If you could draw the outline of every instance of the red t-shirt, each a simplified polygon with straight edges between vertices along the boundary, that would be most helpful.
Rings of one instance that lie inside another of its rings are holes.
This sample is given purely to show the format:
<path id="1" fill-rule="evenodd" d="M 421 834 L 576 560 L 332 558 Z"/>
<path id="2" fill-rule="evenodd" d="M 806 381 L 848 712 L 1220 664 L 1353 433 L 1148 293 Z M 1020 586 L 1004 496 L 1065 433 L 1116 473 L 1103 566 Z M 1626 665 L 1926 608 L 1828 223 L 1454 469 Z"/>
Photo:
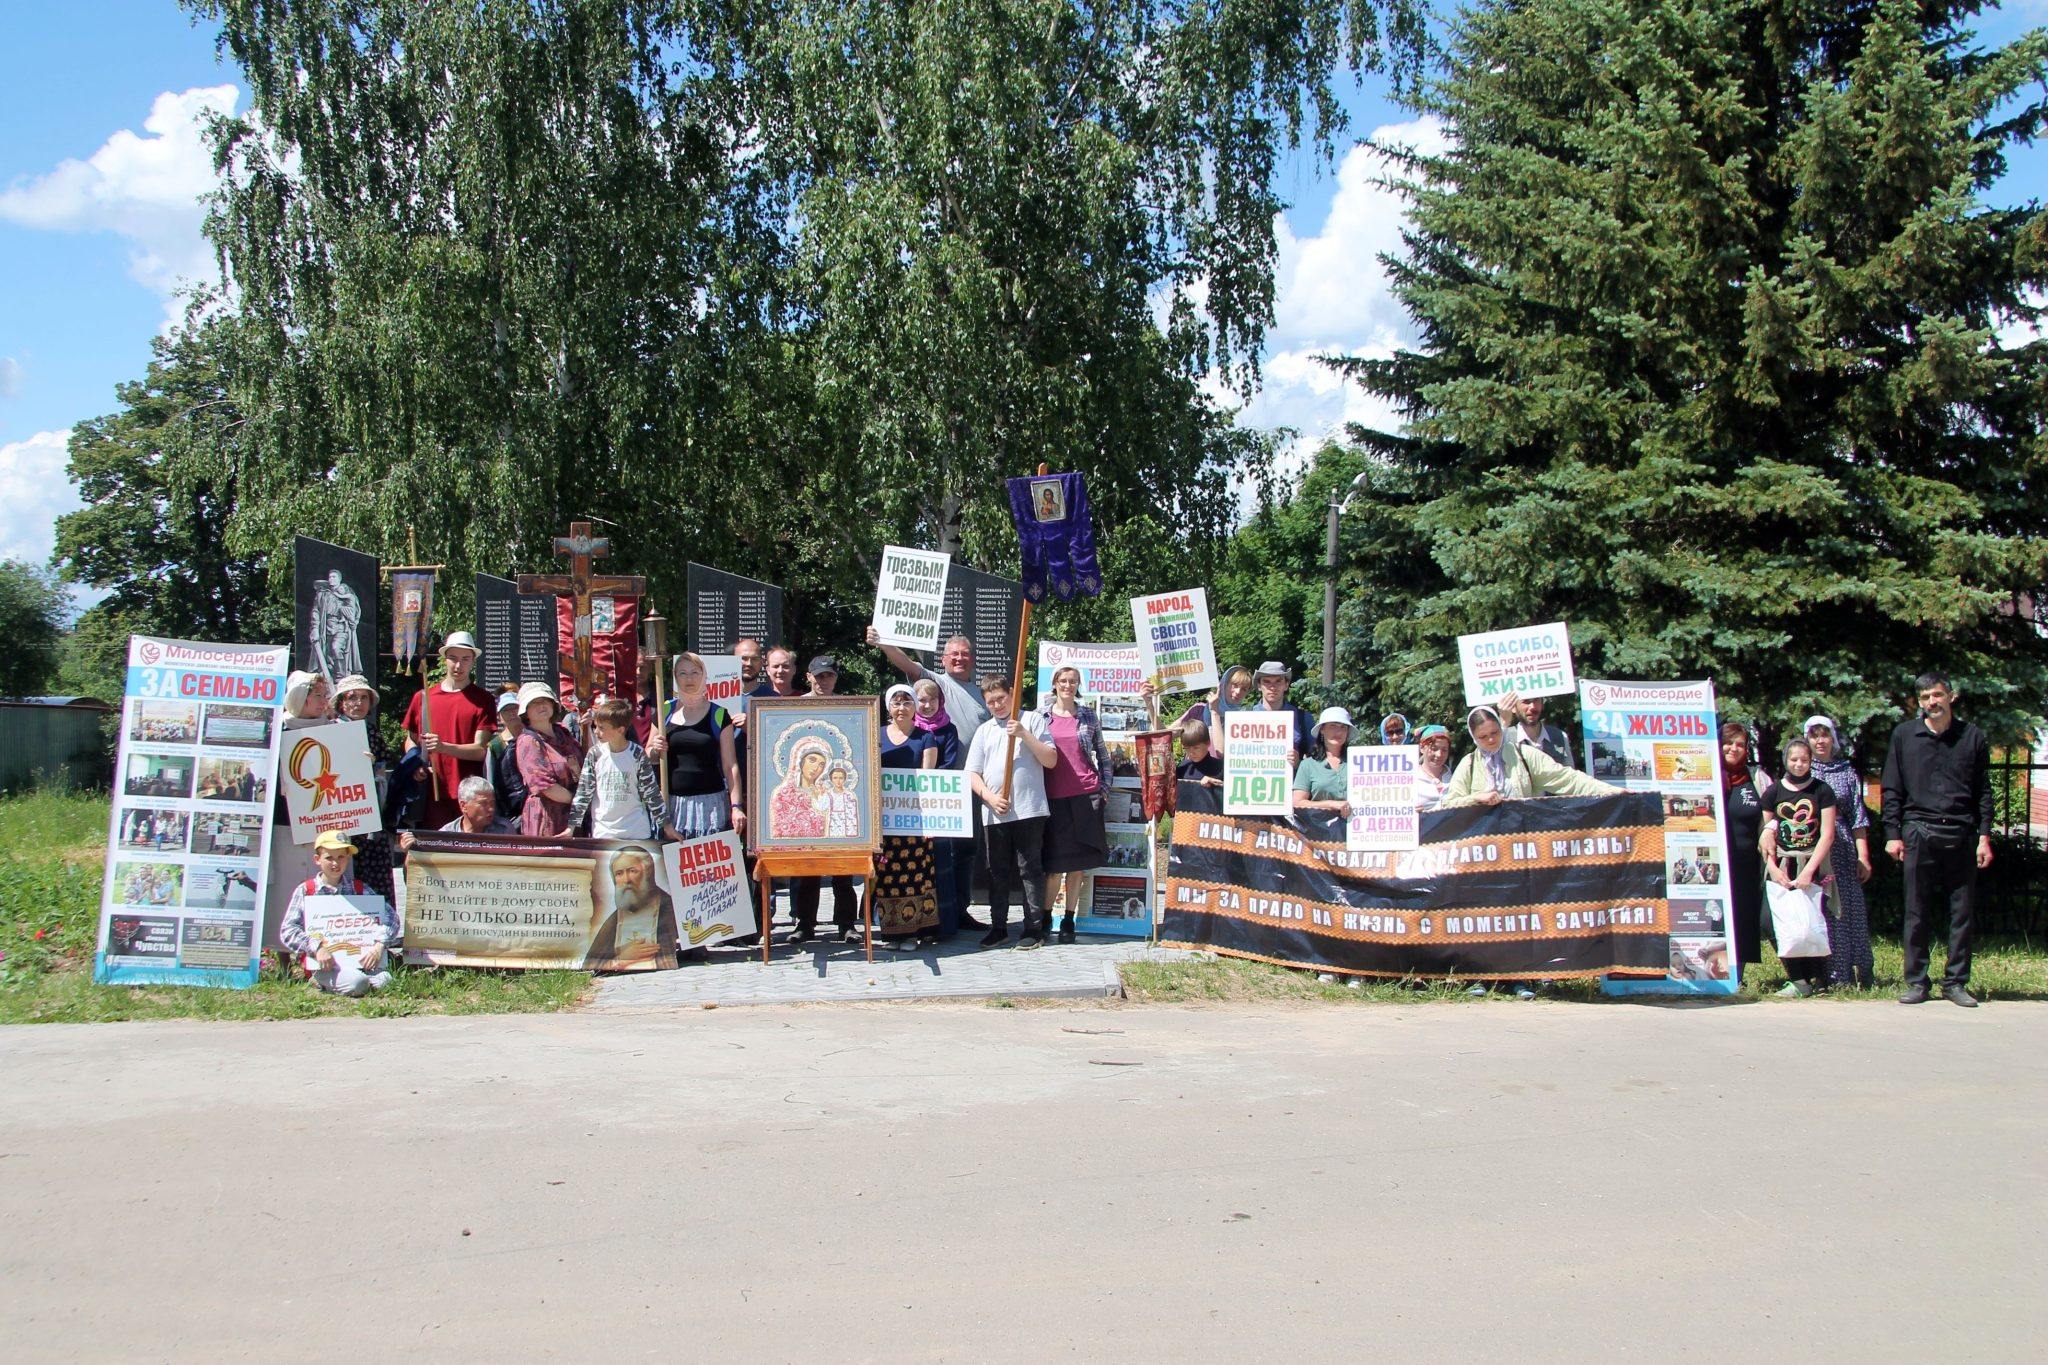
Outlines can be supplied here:
<path id="1" fill-rule="evenodd" d="M 474 744 L 480 734 L 496 730 L 495 697 L 473 683 L 456 692 L 445 691 L 436 683 L 430 691 L 432 732 L 448 744 Z M 441 754 L 433 760 L 440 784 L 439 800 L 434 799 L 430 788 L 421 827 L 435 830 L 461 814 L 455 794 L 463 777 L 484 775 L 483 760 L 461 760 Z M 421 709 L 423 693 L 413 695 L 402 724 L 411 735 L 423 735 Z"/>

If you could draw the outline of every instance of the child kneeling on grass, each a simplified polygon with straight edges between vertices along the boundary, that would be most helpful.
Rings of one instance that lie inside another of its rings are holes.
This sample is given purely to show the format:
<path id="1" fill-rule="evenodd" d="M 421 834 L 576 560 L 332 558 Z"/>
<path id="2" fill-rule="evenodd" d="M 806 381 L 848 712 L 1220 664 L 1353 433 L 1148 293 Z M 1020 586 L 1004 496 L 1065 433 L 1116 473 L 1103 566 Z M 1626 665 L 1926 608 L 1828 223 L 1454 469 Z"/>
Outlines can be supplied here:
<path id="1" fill-rule="evenodd" d="M 280 927 L 280 940 L 288 950 L 302 957 L 316 987 L 326 992 L 357 997 L 389 985 L 390 973 L 384 967 L 387 949 L 398 937 L 397 919 L 388 901 L 349 874 L 356 846 L 340 833 L 323 830 L 312 845 L 317 874 L 294 889 Z M 334 904 L 329 898 L 350 897 L 348 902 Z"/>

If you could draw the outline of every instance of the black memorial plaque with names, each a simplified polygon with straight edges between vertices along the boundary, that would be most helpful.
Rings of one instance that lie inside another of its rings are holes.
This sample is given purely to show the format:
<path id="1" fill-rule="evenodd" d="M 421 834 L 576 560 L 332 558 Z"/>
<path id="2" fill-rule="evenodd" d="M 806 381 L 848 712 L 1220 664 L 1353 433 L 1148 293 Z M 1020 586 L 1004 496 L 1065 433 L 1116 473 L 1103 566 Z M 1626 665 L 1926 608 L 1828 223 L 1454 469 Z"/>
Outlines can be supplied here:
<path id="1" fill-rule="evenodd" d="M 769 647 L 783 645 L 783 590 L 778 586 L 691 562 L 686 569 L 688 650 L 703 655 L 730 655 L 741 638 L 756 638 Z"/>
<path id="2" fill-rule="evenodd" d="M 954 635 L 966 635 L 973 643 L 978 671 L 1000 666 L 1005 672 L 1014 661 L 1024 599 L 1021 583 L 954 562 L 950 569 L 940 617 L 939 638 L 941 646 Z"/>
<path id="3" fill-rule="evenodd" d="M 477 683 L 493 692 L 510 683 L 541 681 L 556 685 L 557 624 L 553 595 L 519 593 L 514 581 L 480 573 L 475 576 L 477 611 L 476 635 L 484 655 L 477 665 Z"/>

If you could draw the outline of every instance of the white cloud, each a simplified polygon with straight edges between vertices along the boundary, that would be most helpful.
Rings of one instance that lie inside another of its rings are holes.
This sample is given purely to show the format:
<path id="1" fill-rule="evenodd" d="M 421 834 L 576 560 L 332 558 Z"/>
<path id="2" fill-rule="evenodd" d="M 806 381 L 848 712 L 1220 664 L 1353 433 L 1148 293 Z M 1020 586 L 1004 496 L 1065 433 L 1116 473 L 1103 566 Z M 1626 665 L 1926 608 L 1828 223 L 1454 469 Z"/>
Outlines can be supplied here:
<path id="1" fill-rule="evenodd" d="M 1276 324 L 1268 331 L 1261 389 L 1238 415 L 1239 425 L 1265 429 L 1288 427 L 1299 433 L 1283 453 L 1279 464 L 1289 474 L 1300 467 L 1318 446 L 1349 423 L 1388 428 L 1398 424 L 1398 413 L 1316 359 L 1325 355 L 1385 357 L 1416 340 L 1412 324 L 1392 294 L 1380 254 L 1399 254 L 1407 204 L 1400 191 L 1377 182 L 1396 168 L 1371 146 L 1361 145 L 1348 152 L 1338 170 L 1338 189 L 1320 229 L 1303 237 L 1284 214 L 1277 223 Z M 1448 141 L 1441 123 L 1426 119 L 1374 129 L 1371 144 L 1409 147 L 1429 155 L 1447 150 Z"/>
<path id="2" fill-rule="evenodd" d="M 0 399 L 11 399 L 19 395 L 25 377 L 25 370 L 13 356 L 0 357 Z"/>
<path id="3" fill-rule="evenodd" d="M 218 182 L 202 128 L 210 113 L 232 114 L 241 92 L 232 84 L 159 94 L 143 124 L 144 134 L 120 129 L 86 160 L 66 159 L 45 175 L 18 181 L 0 193 L 0 218 L 26 227 L 56 232 L 111 232 L 130 241 L 129 272 L 135 280 L 167 299 L 167 320 L 182 314 L 171 295 L 183 284 L 213 282 L 218 276 L 213 250 L 200 231 L 205 211 L 200 201 Z"/>
<path id="4" fill-rule="evenodd" d="M 67 474 L 69 432 L 48 430 L 0 447 L 0 507 L 5 507 L 8 515 L 0 520 L 0 558 L 18 558 L 39 565 L 47 561 L 54 547 L 54 523 L 57 517 L 84 505 Z"/>

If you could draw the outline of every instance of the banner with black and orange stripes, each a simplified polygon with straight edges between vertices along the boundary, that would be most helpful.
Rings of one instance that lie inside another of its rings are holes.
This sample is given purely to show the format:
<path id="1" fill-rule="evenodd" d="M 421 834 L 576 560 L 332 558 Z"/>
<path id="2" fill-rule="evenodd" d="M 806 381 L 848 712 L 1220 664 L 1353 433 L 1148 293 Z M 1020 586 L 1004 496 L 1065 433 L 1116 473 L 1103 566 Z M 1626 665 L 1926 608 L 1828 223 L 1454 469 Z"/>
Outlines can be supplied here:
<path id="1" fill-rule="evenodd" d="M 1395 852 L 1348 852 L 1343 822 L 1332 812 L 1305 809 L 1287 817 L 1225 816 L 1217 789 L 1182 782 L 1174 821 L 1161 943 L 1352 974 L 1532 979 L 1667 971 L 1668 932 L 1663 807 L 1656 793 L 1521 800 L 1423 814 L 1419 849 Z"/>

